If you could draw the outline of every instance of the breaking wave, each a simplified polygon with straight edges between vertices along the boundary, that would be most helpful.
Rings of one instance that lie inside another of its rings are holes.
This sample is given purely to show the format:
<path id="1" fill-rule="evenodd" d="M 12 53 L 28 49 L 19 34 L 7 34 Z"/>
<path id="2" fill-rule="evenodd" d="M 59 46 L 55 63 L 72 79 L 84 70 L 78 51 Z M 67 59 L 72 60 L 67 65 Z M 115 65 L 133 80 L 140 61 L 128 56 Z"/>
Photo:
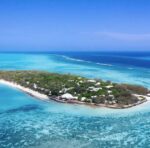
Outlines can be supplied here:
<path id="1" fill-rule="evenodd" d="M 84 63 L 89 63 L 89 64 L 96 64 L 96 65 L 101 65 L 101 66 L 115 66 L 111 64 L 106 64 L 106 63 L 96 63 L 91 61 L 81 60 L 81 59 L 72 58 L 67 56 L 69 56 L 61 55 L 61 57 L 62 57 L 67 60 L 76 61 L 76 62 L 84 62 Z M 60 55 L 59 55 L 60 56 Z"/>

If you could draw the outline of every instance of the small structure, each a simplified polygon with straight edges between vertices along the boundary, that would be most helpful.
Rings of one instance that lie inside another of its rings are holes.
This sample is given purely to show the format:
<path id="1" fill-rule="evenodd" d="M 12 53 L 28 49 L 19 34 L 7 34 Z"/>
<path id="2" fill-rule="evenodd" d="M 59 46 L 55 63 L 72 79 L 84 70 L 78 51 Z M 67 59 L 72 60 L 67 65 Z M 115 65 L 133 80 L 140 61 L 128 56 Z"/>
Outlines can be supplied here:
<path id="1" fill-rule="evenodd" d="M 28 81 L 25 83 L 28 85 L 31 83 Z"/>
<path id="2" fill-rule="evenodd" d="M 89 79 L 91 80 L 87 80 L 87 82 L 90 82 L 95 83 L 97 81 L 93 79 Z"/>
<path id="3" fill-rule="evenodd" d="M 100 84 L 102 83 L 98 82 L 94 85 L 97 86 L 102 85 Z"/>
<path id="4" fill-rule="evenodd" d="M 49 91 L 49 95 L 51 95 L 51 91 Z"/>
<path id="5" fill-rule="evenodd" d="M 34 89 L 37 89 L 37 85 L 34 83 L 33 85 Z"/>
<path id="6" fill-rule="evenodd" d="M 113 92 L 109 90 L 108 91 L 109 94 Z"/>
<path id="7" fill-rule="evenodd" d="M 85 101 L 87 98 L 86 97 L 82 97 L 81 100 L 81 101 Z"/>
<path id="8" fill-rule="evenodd" d="M 94 92 L 101 90 L 102 88 L 101 87 L 97 88 L 93 87 L 89 87 L 88 90 L 92 91 L 96 91 Z"/>
<path id="9" fill-rule="evenodd" d="M 91 96 L 91 98 L 96 98 L 98 96 Z"/>
<path id="10" fill-rule="evenodd" d="M 147 96 L 150 97 L 150 93 L 148 93 Z"/>
<path id="11" fill-rule="evenodd" d="M 104 86 L 109 89 L 113 87 L 113 85 L 107 85 L 109 86 Z"/>
<path id="12" fill-rule="evenodd" d="M 71 100 L 75 99 L 77 98 L 68 93 L 65 94 L 64 93 L 61 97 L 62 99 Z"/>

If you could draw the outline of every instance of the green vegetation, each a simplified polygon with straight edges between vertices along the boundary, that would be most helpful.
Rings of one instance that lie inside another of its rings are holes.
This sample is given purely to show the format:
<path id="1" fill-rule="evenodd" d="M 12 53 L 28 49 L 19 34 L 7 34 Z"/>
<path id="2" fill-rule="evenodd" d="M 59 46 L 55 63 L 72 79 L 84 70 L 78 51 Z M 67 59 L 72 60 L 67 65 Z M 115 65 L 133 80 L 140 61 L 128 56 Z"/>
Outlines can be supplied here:
<path id="1" fill-rule="evenodd" d="M 148 93 L 148 89 L 144 88 L 144 87 L 132 85 L 124 84 L 119 84 L 113 83 L 109 81 L 104 81 L 96 79 L 95 80 L 73 75 L 67 74 L 62 74 L 52 73 L 37 71 L 0 71 L 0 79 L 3 79 L 8 81 L 15 82 L 25 87 L 27 87 L 47 95 L 50 97 L 57 97 L 67 93 L 70 94 L 75 97 L 78 101 L 90 103 L 101 104 L 111 104 L 109 105 L 116 104 L 121 106 L 126 105 L 133 104 L 137 103 L 140 100 L 135 96 L 132 94 L 145 95 Z"/>

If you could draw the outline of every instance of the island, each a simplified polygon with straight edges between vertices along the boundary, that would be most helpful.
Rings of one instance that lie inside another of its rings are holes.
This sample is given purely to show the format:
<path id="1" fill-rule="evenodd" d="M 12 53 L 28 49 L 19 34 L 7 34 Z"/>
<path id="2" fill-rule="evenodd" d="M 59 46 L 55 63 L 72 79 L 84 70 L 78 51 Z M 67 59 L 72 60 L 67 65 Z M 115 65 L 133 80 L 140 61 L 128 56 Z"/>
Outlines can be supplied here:
<path id="1" fill-rule="evenodd" d="M 110 81 L 106 81 L 99 79 L 90 79 L 83 77 L 69 74 L 65 74 L 51 73 L 43 71 L 0 71 L 0 82 L 3 83 L 7 84 L 22 90 L 31 95 L 44 100 L 51 100 L 49 99 L 63 103 L 68 103 L 83 104 L 93 106 L 105 107 L 114 108 L 125 108 L 132 107 L 147 101 L 147 99 L 149 96 L 149 91 L 148 89 L 141 86 L 126 84 L 124 84 L 114 83 Z"/>

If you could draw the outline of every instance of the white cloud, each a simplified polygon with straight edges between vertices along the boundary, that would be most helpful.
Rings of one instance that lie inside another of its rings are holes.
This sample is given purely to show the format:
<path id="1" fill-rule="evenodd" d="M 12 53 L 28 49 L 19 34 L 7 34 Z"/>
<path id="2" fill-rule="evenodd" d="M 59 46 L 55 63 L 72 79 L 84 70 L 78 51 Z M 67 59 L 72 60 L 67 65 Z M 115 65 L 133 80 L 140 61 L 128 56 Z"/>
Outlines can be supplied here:
<path id="1" fill-rule="evenodd" d="M 107 38 L 120 40 L 125 41 L 150 41 L 150 33 L 144 34 L 131 34 L 133 33 L 129 34 L 131 33 L 126 33 L 112 32 L 94 32 L 95 35 L 100 37 L 104 37 Z"/>

